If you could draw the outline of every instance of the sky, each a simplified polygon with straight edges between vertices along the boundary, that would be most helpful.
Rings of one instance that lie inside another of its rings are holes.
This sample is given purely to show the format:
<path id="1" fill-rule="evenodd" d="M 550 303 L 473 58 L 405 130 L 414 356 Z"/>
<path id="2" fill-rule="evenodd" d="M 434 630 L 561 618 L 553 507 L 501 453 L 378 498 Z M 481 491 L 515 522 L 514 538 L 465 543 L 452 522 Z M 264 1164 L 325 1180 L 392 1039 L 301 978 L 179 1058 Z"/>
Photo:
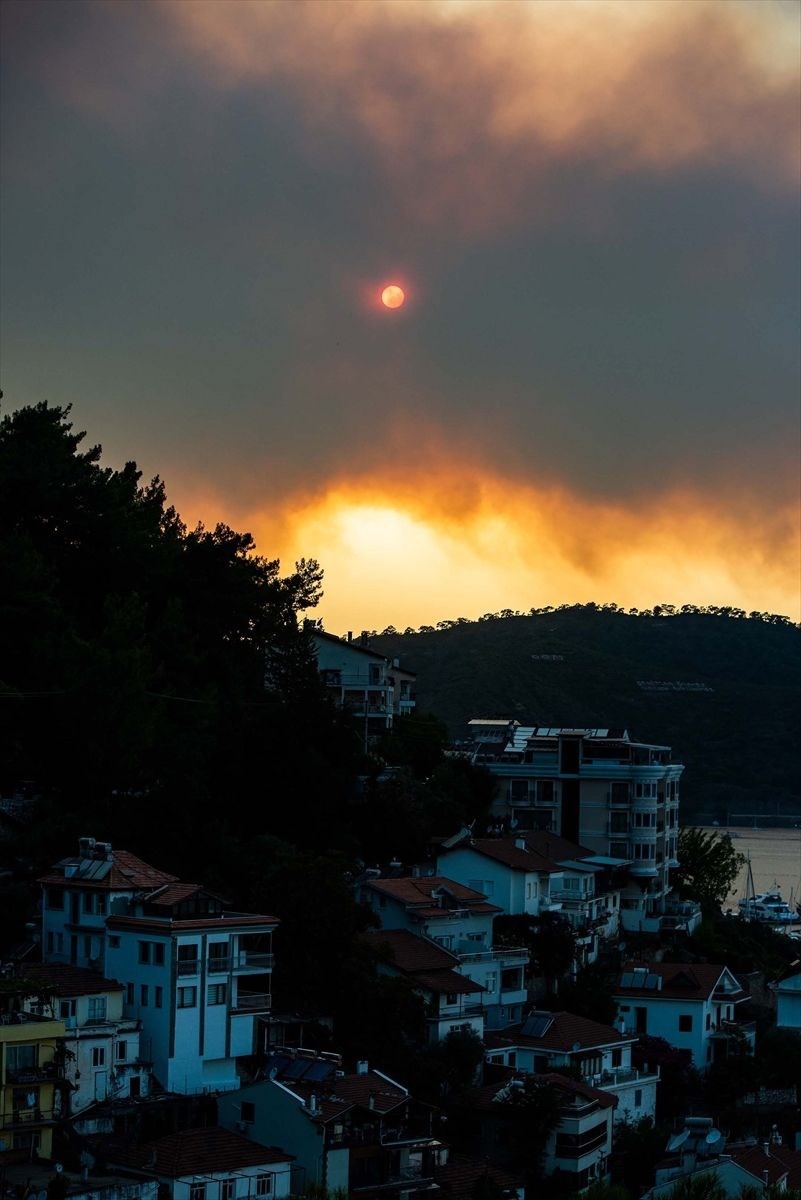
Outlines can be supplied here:
<path id="1" fill-rule="evenodd" d="M 259 552 L 290 571 L 299 557 L 318 559 L 326 574 L 319 616 L 330 631 L 412 627 L 502 610 L 592 601 L 646 609 L 656 603 L 728 605 L 801 617 L 799 310 L 800 5 L 793 0 L 318 0 L 3 0 L 2 248 L 0 328 L 5 412 L 40 401 L 73 406 L 72 421 L 115 467 L 133 458 L 148 479 L 158 472 L 183 520 L 252 531 Z M 388 283 L 404 288 L 405 304 L 387 310 L 379 298 Z"/>

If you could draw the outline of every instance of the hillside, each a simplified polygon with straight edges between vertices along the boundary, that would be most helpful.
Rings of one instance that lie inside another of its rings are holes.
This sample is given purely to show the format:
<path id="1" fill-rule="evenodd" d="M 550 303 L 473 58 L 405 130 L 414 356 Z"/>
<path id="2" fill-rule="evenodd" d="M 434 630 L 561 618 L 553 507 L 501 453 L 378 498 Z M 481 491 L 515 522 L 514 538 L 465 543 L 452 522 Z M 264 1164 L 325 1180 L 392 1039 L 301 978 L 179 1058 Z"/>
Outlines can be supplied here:
<path id="1" fill-rule="evenodd" d="M 471 717 L 510 717 L 527 724 L 628 728 L 637 738 L 672 745 L 675 757 L 684 762 L 683 809 L 686 816 L 725 821 L 727 813 L 759 813 L 788 816 L 801 814 L 801 634 L 792 624 L 698 613 L 658 616 L 631 615 L 619 611 L 578 606 L 534 615 L 495 617 L 425 632 L 370 635 L 369 645 L 418 673 L 418 712 L 433 712 L 446 723 L 453 738 L 463 738 Z M 644 681 L 686 685 L 682 690 L 642 687 Z"/>

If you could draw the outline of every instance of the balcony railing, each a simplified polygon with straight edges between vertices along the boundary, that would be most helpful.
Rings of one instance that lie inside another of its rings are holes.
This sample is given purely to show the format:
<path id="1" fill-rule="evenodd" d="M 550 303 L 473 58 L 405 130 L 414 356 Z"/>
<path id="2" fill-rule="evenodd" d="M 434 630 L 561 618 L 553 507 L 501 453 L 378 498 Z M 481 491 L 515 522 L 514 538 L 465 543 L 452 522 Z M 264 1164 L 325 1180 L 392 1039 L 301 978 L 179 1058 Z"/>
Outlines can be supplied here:
<path id="1" fill-rule="evenodd" d="M 232 1006 L 232 1012 L 256 1012 L 269 1011 L 271 1007 L 271 997 L 270 993 L 240 992 L 237 997 Z"/>
<path id="2" fill-rule="evenodd" d="M 177 966 L 177 976 L 196 975 L 200 968 L 200 959 L 188 960 L 178 961 Z"/>
<path id="3" fill-rule="evenodd" d="M 64 1072 L 62 1065 L 53 1062 L 49 1062 L 34 1067 L 6 1068 L 6 1082 L 16 1084 L 45 1082 L 63 1078 Z"/>
<path id="4" fill-rule="evenodd" d="M 209 973 L 219 973 L 231 970 L 260 970 L 271 969 L 274 964 L 274 954 L 268 953 L 243 951 L 233 955 L 209 957 L 207 961 L 207 969 Z"/>
<path id="5" fill-rule="evenodd" d="M 473 963 L 477 962 L 515 959 L 523 957 L 529 958 L 529 951 L 524 947 L 503 947 L 486 949 L 482 951 L 459 953 L 458 957 L 461 963 Z"/>

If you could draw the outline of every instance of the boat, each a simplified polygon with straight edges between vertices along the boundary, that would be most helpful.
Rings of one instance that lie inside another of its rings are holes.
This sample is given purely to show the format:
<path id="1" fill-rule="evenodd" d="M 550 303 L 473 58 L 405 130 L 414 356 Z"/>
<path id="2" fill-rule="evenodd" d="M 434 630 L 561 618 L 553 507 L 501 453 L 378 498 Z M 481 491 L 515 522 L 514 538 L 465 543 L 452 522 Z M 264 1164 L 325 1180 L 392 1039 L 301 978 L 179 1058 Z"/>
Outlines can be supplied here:
<path id="1" fill-rule="evenodd" d="M 748 919 L 760 922 L 779 925 L 798 924 L 801 918 L 798 912 L 794 912 L 783 899 L 778 891 L 774 891 L 743 897 L 739 902 L 740 914 Z"/>

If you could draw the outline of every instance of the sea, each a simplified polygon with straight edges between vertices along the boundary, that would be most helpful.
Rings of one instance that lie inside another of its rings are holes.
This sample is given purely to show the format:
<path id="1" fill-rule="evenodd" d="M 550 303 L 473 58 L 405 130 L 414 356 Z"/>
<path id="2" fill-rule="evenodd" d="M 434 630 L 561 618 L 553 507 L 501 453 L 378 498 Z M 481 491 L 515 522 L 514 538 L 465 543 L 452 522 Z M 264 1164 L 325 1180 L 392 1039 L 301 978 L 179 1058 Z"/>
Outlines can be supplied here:
<path id="1" fill-rule="evenodd" d="M 736 849 L 750 860 L 755 892 L 778 891 L 792 909 L 801 899 L 801 827 L 778 829 L 766 829 L 730 826 L 726 827 L 704 827 L 705 831 L 730 835 Z M 738 902 L 746 894 L 747 866 L 744 866 L 723 908 L 731 908 L 736 911 Z"/>

